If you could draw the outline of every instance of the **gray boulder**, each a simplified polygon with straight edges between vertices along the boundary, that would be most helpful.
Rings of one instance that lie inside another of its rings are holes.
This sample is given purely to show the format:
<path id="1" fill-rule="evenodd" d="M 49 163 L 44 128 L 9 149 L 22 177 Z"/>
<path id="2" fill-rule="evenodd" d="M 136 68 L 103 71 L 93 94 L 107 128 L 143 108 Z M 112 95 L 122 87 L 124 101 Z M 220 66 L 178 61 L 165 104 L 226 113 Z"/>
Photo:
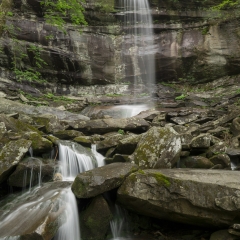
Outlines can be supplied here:
<path id="1" fill-rule="evenodd" d="M 140 135 L 129 135 L 125 138 L 121 139 L 118 143 L 117 147 L 116 148 L 116 152 L 122 154 L 132 154 L 136 148 L 138 143 L 142 136 L 142 135 L 138 134 Z"/>
<path id="2" fill-rule="evenodd" d="M 80 227 L 81 225 L 81 239 L 86 240 L 104 240 L 106 234 L 109 227 L 110 221 L 112 218 L 112 214 L 106 201 L 101 195 L 95 197 L 85 211 L 81 213 L 80 218 L 81 222 Z"/>
<path id="3" fill-rule="evenodd" d="M 220 164 L 224 167 L 229 167 L 231 166 L 231 162 L 230 158 L 227 154 L 221 153 L 223 154 L 219 154 L 212 156 L 209 160 L 215 165 Z"/>
<path id="4" fill-rule="evenodd" d="M 181 158 L 180 163 L 180 167 L 183 168 L 192 168 L 207 169 L 212 168 L 215 164 L 208 159 L 202 156 L 187 156 L 189 157 L 185 157 Z"/>
<path id="5" fill-rule="evenodd" d="M 134 164 L 128 163 L 113 163 L 108 165 L 78 174 L 72 185 L 72 190 L 77 198 L 88 198 L 93 197 L 113 189 L 119 187 L 128 175 L 133 172 L 137 171 L 138 167 Z"/>
<path id="6" fill-rule="evenodd" d="M 125 131 L 138 131 L 142 132 L 146 131 L 149 127 L 149 123 L 143 119 L 134 117 L 130 118 L 122 119 L 101 119 L 85 121 L 78 121 L 68 122 L 69 126 L 77 130 L 78 130 L 90 133 L 106 133 L 110 132 L 117 131 L 121 129 Z"/>
<path id="7" fill-rule="evenodd" d="M 29 186 L 33 187 L 37 184 L 41 184 L 43 182 L 47 182 L 52 180 L 53 178 L 54 173 L 56 164 L 55 164 L 53 160 L 40 159 L 36 158 L 28 157 L 30 158 L 25 159 L 19 163 L 15 171 L 10 176 L 8 179 L 8 183 L 10 186 L 21 187 L 23 188 Z"/>
<path id="8" fill-rule="evenodd" d="M 28 152 L 29 147 L 30 147 L 32 142 L 28 140 L 23 139 L 19 139 L 19 140 L 10 142 L 4 146 L 0 153 L 0 183 L 6 180 L 8 177 L 13 171 L 16 166 L 21 160 L 24 156 L 26 152 Z"/>
<path id="9" fill-rule="evenodd" d="M 138 165 L 142 168 L 170 168 L 176 163 L 179 158 L 181 150 L 181 141 L 180 137 L 174 129 L 170 127 L 152 127 L 148 132 L 144 134 L 138 143 L 137 148 L 131 156 L 132 161 Z"/>
<path id="10" fill-rule="evenodd" d="M 210 146 L 211 141 L 211 137 L 210 134 L 201 134 L 198 136 L 193 138 L 191 142 L 191 147 L 194 148 L 209 148 Z"/>
<path id="11" fill-rule="evenodd" d="M 210 226 L 227 227 L 240 217 L 240 188 L 238 180 L 239 175 L 236 171 L 216 170 L 165 169 L 160 170 L 141 170 L 130 175 L 119 188 L 117 200 L 125 207 L 140 214 L 162 219 L 166 219 L 179 222 L 210 227 Z"/>

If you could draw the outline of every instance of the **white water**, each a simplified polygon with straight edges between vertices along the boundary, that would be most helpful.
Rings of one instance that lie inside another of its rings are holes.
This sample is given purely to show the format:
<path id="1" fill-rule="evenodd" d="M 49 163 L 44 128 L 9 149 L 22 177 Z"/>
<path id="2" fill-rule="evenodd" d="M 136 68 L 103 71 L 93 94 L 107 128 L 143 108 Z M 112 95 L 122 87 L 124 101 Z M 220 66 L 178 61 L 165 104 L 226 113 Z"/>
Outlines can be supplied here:
<path id="1" fill-rule="evenodd" d="M 126 228 L 128 227 L 127 222 L 126 212 L 122 208 L 117 205 L 115 205 L 114 210 L 114 216 L 113 220 L 111 220 L 110 224 L 112 235 L 113 236 L 112 240 L 121 240 L 128 239 L 129 240 L 131 239 L 128 235 L 126 239 L 126 235 L 125 237 L 127 231 L 129 230 Z"/>
<path id="2" fill-rule="evenodd" d="M 150 107 L 150 105 L 146 104 L 140 104 L 138 105 L 126 105 L 114 106 L 113 109 L 119 109 L 121 112 L 121 118 L 125 118 L 132 117 L 137 115 L 141 112 L 149 109 Z"/>
<path id="3" fill-rule="evenodd" d="M 96 151 L 96 146 L 92 144 L 92 149 L 88 150 L 80 145 L 69 141 L 66 141 L 59 143 L 59 159 L 61 168 L 60 170 L 64 181 L 73 181 L 76 176 L 80 173 L 94 168 L 99 167 L 104 165 L 104 157 Z M 65 222 L 59 229 L 57 234 L 54 239 L 57 240 L 80 240 L 80 233 L 79 226 L 80 228 L 78 213 L 77 203 L 75 197 L 70 188 L 65 191 L 63 191 L 62 195 L 64 199 L 65 207 L 65 211 L 66 217 Z"/>
<path id="4" fill-rule="evenodd" d="M 61 169 L 61 173 L 64 181 L 73 181 L 77 175 L 78 174 L 92 169 L 96 167 L 99 167 L 104 165 L 104 157 L 96 151 L 96 147 L 97 146 L 93 145 L 91 151 L 87 152 L 86 148 L 85 148 L 78 144 L 72 142 L 66 141 L 65 142 L 61 142 L 59 145 L 59 158 Z"/>
<path id="5" fill-rule="evenodd" d="M 125 10 L 121 13 L 124 15 L 124 25 L 123 29 L 124 33 L 124 39 L 123 48 L 122 52 L 125 66 L 125 71 L 127 76 L 132 75 L 134 79 L 134 83 L 135 89 L 138 84 L 144 84 L 148 89 L 151 93 L 155 79 L 155 57 L 156 49 L 154 44 L 153 29 L 151 13 L 148 2 L 147 0 L 119 0 L 119 6 Z M 135 97 L 137 97 L 136 88 L 134 91 Z"/>
<path id="6" fill-rule="evenodd" d="M 56 236 L 55 235 L 54 239 L 61 240 L 80 240 L 80 232 L 79 225 L 80 227 L 79 221 L 77 203 L 74 195 L 71 190 L 71 188 L 69 188 L 62 192 L 62 196 L 64 199 L 64 204 L 66 216 L 66 221 L 59 229 Z"/>

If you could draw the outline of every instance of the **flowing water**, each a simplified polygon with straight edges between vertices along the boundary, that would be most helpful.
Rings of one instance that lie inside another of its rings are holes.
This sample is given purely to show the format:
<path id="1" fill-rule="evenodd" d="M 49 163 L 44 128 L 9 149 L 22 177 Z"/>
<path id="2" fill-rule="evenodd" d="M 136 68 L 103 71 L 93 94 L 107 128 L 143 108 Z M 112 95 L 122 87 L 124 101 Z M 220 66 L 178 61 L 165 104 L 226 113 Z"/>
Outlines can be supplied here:
<path id="1" fill-rule="evenodd" d="M 126 210 L 117 205 L 116 204 L 114 207 L 114 216 L 112 221 L 111 219 L 110 225 L 113 238 L 111 240 L 129 240 L 132 239 L 128 236 L 126 236 L 129 231 L 128 230 L 127 218 L 126 214 Z"/>
<path id="2" fill-rule="evenodd" d="M 59 144 L 59 170 L 62 175 L 63 182 L 56 182 L 43 184 L 34 188 L 31 187 L 21 194 L 15 195 L 10 195 L 9 198 L 4 201 L 0 202 L 0 239 L 20 239 L 19 235 L 23 235 L 27 232 L 30 232 L 35 229 L 35 226 L 41 225 L 42 219 L 50 214 L 50 217 L 63 215 L 65 217 L 58 217 L 59 225 L 60 227 L 54 239 L 59 240 L 80 240 L 79 218 L 78 215 L 77 203 L 74 195 L 71 190 L 71 181 L 75 178 L 78 173 L 82 172 L 104 165 L 104 159 L 101 154 L 97 153 L 95 144 L 91 149 L 85 148 L 78 144 L 67 141 L 61 141 Z M 33 171 L 31 171 L 26 174 L 30 174 L 30 179 L 33 178 Z M 37 176 L 41 179 L 41 173 Z M 39 184 L 42 182 L 39 179 Z"/>
<path id="3" fill-rule="evenodd" d="M 143 84 L 148 90 L 151 94 L 151 92 L 155 83 L 155 57 L 156 49 L 154 44 L 153 29 L 151 11 L 147 0 L 119 0 L 118 2 L 119 8 L 125 10 L 121 13 L 123 17 L 123 30 L 124 38 L 122 51 L 123 59 L 125 67 L 125 72 L 126 76 L 134 79 L 134 87 L 135 85 L 134 93 L 135 97 L 138 97 L 136 88 L 139 84 Z"/>
<path id="4" fill-rule="evenodd" d="M 95 144 L 93 145 L 91 150 L 84 147 L 76 143 L 68 141 L 64 141 L 59 143 L 59 151 L 60 171 L 62 175 L 64 181 L 73 181 L 77 174 L 94 168 L 99 167 L 104 165 L 104 158 L 101 154 L 97 153 Z M 62 192 L 63 198 L 66 200 L 64 201 L 66 210 L 65 209 L 66 217 L 65 222 L 59 229 L 57 234 L 54 239 L 57 240 L 80 240 L 79 220 L 78 213 L 77 205 L 75 197 L 70 188 Z"/>

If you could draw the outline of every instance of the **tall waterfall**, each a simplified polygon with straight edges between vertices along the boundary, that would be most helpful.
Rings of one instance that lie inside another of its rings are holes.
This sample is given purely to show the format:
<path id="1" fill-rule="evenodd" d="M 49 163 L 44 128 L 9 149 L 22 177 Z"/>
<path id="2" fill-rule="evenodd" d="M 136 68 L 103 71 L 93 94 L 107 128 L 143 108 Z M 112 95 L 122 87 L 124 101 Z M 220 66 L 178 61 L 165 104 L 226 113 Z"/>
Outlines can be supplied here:
<path id="1" fill-rule="evenodd" d="M 125 74 L 130 77 L 134 79 L 134 86 L 138 86 L 140 84 L 144 84 L 148 89 L 151 92 L 153 88 L 153 84 L 155 83 L 155 55 L 154 57 L 156 51 L 154 46 L 153 29 L 151 13 L 148 2 L 148 0 L 119 0 L 118 3 L 120 8 L 124 10 L 121 14 L 124 16 L 123 23 L 124 21 L 123 30 L 124 38 L 122 54 L 123 54 L 125 69 Z M 137 89 L 134 89 L 135 98 L 137 96 Z"/>

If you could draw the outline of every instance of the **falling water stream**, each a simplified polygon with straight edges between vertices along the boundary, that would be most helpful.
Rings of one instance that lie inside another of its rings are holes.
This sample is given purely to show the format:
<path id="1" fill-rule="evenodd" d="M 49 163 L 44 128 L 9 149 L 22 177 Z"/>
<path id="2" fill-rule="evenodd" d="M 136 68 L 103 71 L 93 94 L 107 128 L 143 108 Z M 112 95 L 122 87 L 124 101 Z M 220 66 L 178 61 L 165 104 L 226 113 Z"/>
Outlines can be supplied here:
<path id="1" fill-rule="evenodd" d="M 151 93 L 153 87 L 155 82 L 155 55 L 156 51 L 154 43 L 153 30 L 152 20 L 150 8 L 147 0 L 119 0 L 118 3 L 120 8 L 123 9 L 122 15 L 124 16 L 123 22 L 123 26 L 124 38 L 122 51 L 123 59 L 125 67 L 125 73 L 127 77 L 133 77 L 134 81 L 134 92 L 136 98 L 137 94 L 136 88 L 139 84 L 143 84 L 148 90 Z"/>
<path id="2" fill-rule="evenodd" d="M 104 158 L 101 154 L 97 153 L 95 144 L 93 145 L 91 150 L 84 147 L 78 144 L 71 142 L 65 141 L 59 143 L 59 151 L 60 171 L 62 175 L 63 181 L 73 181 L 78 174 L 92 169 L 96 167 L 104 166 Z M 62 193 L 64 199 L 65 199 L 64 203 L 66 210 L 65 209 L 66 217 L 65 221 L 59 229 L 54 239 L 57 240 L 80 240 L 79 218 L 78 215 L 77 203 L 74 195 L 69 187 L 64 191 Z"/>

